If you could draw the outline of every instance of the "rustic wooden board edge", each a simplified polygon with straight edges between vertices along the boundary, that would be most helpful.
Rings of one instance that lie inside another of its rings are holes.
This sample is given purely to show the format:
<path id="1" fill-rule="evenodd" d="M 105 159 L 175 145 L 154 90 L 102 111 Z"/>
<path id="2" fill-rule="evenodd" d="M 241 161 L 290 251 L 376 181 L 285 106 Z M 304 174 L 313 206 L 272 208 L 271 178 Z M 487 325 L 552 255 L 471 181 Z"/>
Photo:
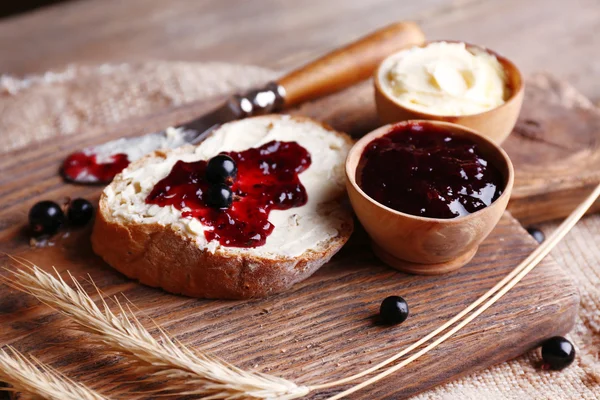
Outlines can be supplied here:
<path id="1" fill-rule="evenodd" d="M 524 197 L 519 197 L 511 196 L 508 209 L 511 213 L 519 222 L 525 226 L 529 226 L 566 217 L 577 207 L 576 199 L 584 199 L 590 194 L 596 185 L 596 184 L 571 189 L 559 190 L 546 193 Z M 587 212 L 587 214 L 592 214 L 600 211 L 600 200 L 597 200 Z"/>

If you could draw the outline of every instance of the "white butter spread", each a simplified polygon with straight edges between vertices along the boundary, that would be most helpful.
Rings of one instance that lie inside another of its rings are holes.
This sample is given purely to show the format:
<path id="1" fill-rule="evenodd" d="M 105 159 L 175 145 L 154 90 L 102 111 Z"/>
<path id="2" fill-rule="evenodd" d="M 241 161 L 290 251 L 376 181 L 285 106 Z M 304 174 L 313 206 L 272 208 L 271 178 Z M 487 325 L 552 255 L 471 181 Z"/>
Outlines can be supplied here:
<path id="1" fill-rule="evenodd" d="M 487 111 L 503 104 L 508 96 L 505 70 L 496 57 L 482 49 L 467 46 L 463 43 L 434 42 L 422 47 L 414 47 L 400 52 L 386 59 L 379 70 L 379 80 L 385 92 L 403 106 L 413 110 L 436 115 L 450 116 L 475 114 Z"/>
<path id="2" fill-rule="evenodd" d="M 340 209 L 339 203 L 333 201 L 344 193 L 344 162 L 350 146 L 344 139 L 311 122 L 293 119 L 286 116 L 281 119 L 274 119 L 267 116 L 242 120 L 223 125 L 197 147 L 187 146 L 171 151 L 166 158 L 156 156 L 154 160 L 140 168 L 128 167 L 121 173 L 122 179 L 118 179 L 104 190 L 113 218 L 140 223 L 156 223 L 176 229 L 182 234 L 194 239 L 199 246 L 213 252 L 223 247 L 228 253 L 249 253 L 266 257 L 297 256 L 321 242 L 336 236 L 347 211 Z M 298 175 L 308 194 L 308 201 L 304 206 L 283 210 L 271 210 L 269 220 L 275 227 L 264 245 L 256 248 L 239 248 L 222 246 L 215 240 L 207 242 L 203 231 L 212 228 L 191 217 L 182 217 L 182 212 L 171 206 L 146 205 L 145 199 L 158 181 L 166 177 L 178 160 L 189 162 L 210 158 L 223 151 L 241 151 L 264 144 L 272 140 L 285 141 L 295 141 L 309 151 L 312 162 L 309 168 Z"/>

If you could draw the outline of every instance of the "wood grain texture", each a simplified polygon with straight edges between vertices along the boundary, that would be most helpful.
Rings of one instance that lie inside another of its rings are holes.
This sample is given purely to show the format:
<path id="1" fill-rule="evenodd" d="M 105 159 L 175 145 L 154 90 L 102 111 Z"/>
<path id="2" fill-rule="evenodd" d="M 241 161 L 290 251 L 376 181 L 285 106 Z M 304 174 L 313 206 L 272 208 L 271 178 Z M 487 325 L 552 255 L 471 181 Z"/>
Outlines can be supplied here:
<path id="1" fill-rule="evenodd" d="M 526 75 L 546 68 L 555 75 L 569 81 L 590 98 L 600 101 L 600 58 L 594 56 L 600 46 L 600 35 L 593 35 L 600 27 L 600 9 L 596 0 L 571 0 L 566 8 L 562 0 L 432 0 L 410 1 L 382 0 L 334 0 L 325 2 L 320 0 L 287 1 L 273 0 L 248 1 L 240 0 L 170 0 L 81 0 L 49 8 L 0 22 L 0 72 L 20 75 L 60 69 L 71 63 L 95 64 L 163 59 L 189 61 L 208 61 L 217 60 L 258 65 L 275 69 L 291 69 L 394 21 L 403 20 L 418 20 L 429 39 L 455 39 L 488 46 L 514 60 Z"/>
<path id="2" fill-rule="evenodd" d="M 561 0 L 476 0 L 400 2 L 392 0 L 351 0 L 284 2 L 278 0 L 248 1 L 130 0 L 82 0 L 0 21 L 0 72 L 21 75 L 59 69 L 70 63 L 92 64 L 155 59 L 171 59 L 195 61 L 220 60 L 257 64 L 279 69 L 293 68 L 383 25 L 399 19 L 417 19 L 430 39 L 459 39 L 489 46 L 513 59 L 526 74 L 544 68 L 569 81 L 594 100 L 600 100 L 600 58 L 594 57 L 600 44 L 600 35 L 591 34 L 600 28 L 600 10 L 596 0 L 574 0 L 566 8 Z M 22 243 L 28 239 L 22 230 L 28 208 L 39 198 L 59 197 L 66 194 L 60 181 L 54 178 L 58 159 L 67 152 L 61 143 L 48 143 L 0 160 L 0 249 L 29 252 Z M 95 359 L 94 350 L 77 342 L 70 354 L 57 355 L 73 336 L 63 331 L 66 323 L 32 300 L 0 288 L 0 323 L 4 325 L 10 314 L 16 318 L 9 327 L 23 332 L 10 341 L 35 352 L 42 341 L 45 347 L 36 354 L 87 382 L 96 383 L 94 378 L 105 376 L 105 367 L 119 371 L 122 367 L 116 358 Z M 335 340 L 329 342 L 327 337 L 317 339 L 312 335 L 313 341 L 295 353 L 312 359 L 313 375 L 335 367 L 337 354 L 333 346 L 343 347 L 345 337 L 331 333 Z M 187 330 L 198 323 L 214 336 L 218 329 L 205 324 L 204 315 L 192 316 L 196 301 L 176 298 L 180 308 L 177 334 L 184 342 L 200 344 L 214 341 Z M 562 207 L 561 216 L 567 213 L 583 188 L 538 195 L 535 203 L 512 208 L 522 221 L 530 211 Z M 374 114 L 344 114 L 337 102 L 328 102 L 330 121 L 351 127 L 357 132 L 375 126 Z M 285 319 L 286 297 L 267 305 L 276 307 L 266 315 L 258 305 L 245 315 L 254 323 L 244 326 L 262 332 L 261 318 Z M 153 290 L 138 288 L 133 298 L 164 321 L 171 308 L 160 313 L 160 303 Z M 392 390 L 401 391 L 406 380 L 396 374 L 365 397 L 395 399 Z M 353 371 L 366 363 L 367 357 L 380 349 L 381 343 L 363 353 L 352 353 L 349 341 L 344 354 L 351 354 L 342 362 L 346 371 Z M 375 327 L 383 342 L 405 344 L 416 325 L 404 325 L 390 333 Z M 459 342 L 450 342 L 451 354 L 443 347 L 428 360 L 440 366 L 453 355 L 467 363 L 482 361 L 467 358 L 457 348 Z M 294 358 L 276 352 L 286 337 L 283 332 L 271 350 L 260 350 L 274 364 L 290 364 Z M 108 287 L 113 279 L 127 289 L 131 285 L 102 267 L 97 270 L 90 264 L 95 279 L 108 275 L 101 283 Z M 483 317 L 499 315 L 496 333 L 506 324 L 513 332 L 519 330 L 507 312 L 499 313 L 493 307 Z M 63 250 L 57 250 L 79 267 L 88 260 L 75 249 L 77 241 Z M 546 302 L 547 296 L 530 295 L 521 301 L 531 305 L 513 310 L 518 317 L 529 312 L 537 301 Z M 397 277 L 400 291 L 413 290 L 418 283 L 398 273 L 387 270 L 391 277 Z M 203 106 L 192 105 L 188 114 L 183 109 L 170 116 L 170 122 L 183 121 Z M 234 345 L 215 340 L 222 356 L 236 362 L 236 354 L 227 352 Z M 107 388 L 122 385 L 123 378 L 113 376 L 97 385 Z M 345 291 L 368 282 L 369 270 L 365 270 L 366 278 L 350 285 L 333 285 L 335 289 Z M 99 130 L 80 137 L 76 144 L 96 143 Z M 18 167 L 25 157 L 31 166 L 47 168 L 24 174 Z M 357 305 L 360 315 L 372 314 L 377 306 L 368 302 Z M 481 337 L 465 330 L 467 348 L 473 348 Z M 365 324 L 359 341 L 369 343 L 373 327 Z M 548 269 L 545 264 L 517 288 L 528 287 L 530 279 L 538 280 L 538 274 Z M 553 266 L 541 283 L 554 282 L 553 274 L 565 279 Z M 78 187 L 77 194 L 93 198 L 97 189 Z M 348 268 L 343 253 L 330 268 Z M 495 282 L 493 273 L 475 284 L 487 287 Z M 475 293 L 464 292 L 460 301 L 469 301 L 483 291 Z M 236 314 L 238 305 L 228 303 L 224 313 Z M 142 133 L 144 121 L 127 127 Z M 437 304 L 436 313 L 454 313 Z M 413 306 L 415 319 L 425 305 Z M 446 370 L 440 370 L 442 381 L 451 378 Z M 559 298 L 556 302 L 547 312 L 560 310 Z M 148 120 L 147 128 L 160 121 L 156 117 Z M 371 261 L 372 257 L 364 247 L 361 253 Z M 434 367 L 427 367 L 417 379 L 421 382 L 425 373 Z M 511 296 L 526 297 L 526 293 L 512 292 Z M 417 325 L 432 322 L 420 319 L 413 322 Z M 319 312 L 319 302 L 309 312 Z M 244 335 L 251 335 L 250 329 L 242 329 Z M 347 102 L 360 103 L 360 99 L 352 98 Z M 308 312 L 301 307 L 289 311 Z M 420 375 L 413 370 L 408 378 Z M 287 335 L 291 331 L 284 320 Z M 204 308 L 210 319 L 211 309 Z M 338 297 L 334 291 L 329 301 Z M 75 368 L 80 359 L 84 364 Z"/>
<path id="3" fill-rule="evenodd" d="M 20 254 L 46 267 L 50 257 L 60 271 L 68 269 L 84 280 L 87 272 L 107 295 L 121 292 L 141 309 L 140 313 L 154 318 L 179 339 L 192 346 L 218 355 L 245 368 L 268 372 L 306 383 L 322 382 L 327 378 L 337 378 L 369 366 L 419 338 L 482 294 L 531 251 L 535 244 L 515 221 L 506 215 L 471 264 L 453 274 L 432 278 L 404 275 L 383 266 L 373 257 L 364 235 L 358 234 L 345 250 L 321 271 L 289 292 L 265 300 L 246 302 L 200 301 L 171 295 L 133 283 L 107 267 L 89 251 L 87 232 L 77 234 L 52 249 L 26 250 Z M 550 258 L 507 296 L 454 338 L 403 372 L 360 394 L 357 398 L 401 398 L 452 378 L 516 356 L 539 343 L 544 338 L 570 330 L 578 302 L 577 289 Z M 13 344 L 23 351 L 32 353 L 72 376 L 121 399 L 130 388 L 122 382 L 132 379 L 133 374 L 117 357 L 95 357 L 95 352 L 81 337 L 66 330 L 67 321 L 30 298 L 3 288 L 0 342 Z M 373 319 L 381 299 L 390 294 L 402 294 L 411 305 L 411 318 L 395 329 L 377 326 Z"/>
<path id="4" fill-rule="evenodd" d="M 70 270 L 77 278 L 86 279 L 88 273 L 106 295 L 123 293 L 140 308 L 140 314 L 150 316 L 184 343 L 215 354 L 242 367 L 279 375 L 303 383 L 316 383 L 348 375 L 381 360 L 421 337 L 458 312 L 486 291 L 529 254 L 536 244 L 510 215 L 506 214 L 469 265 L 451 274 L 434 277 L 406 275 L 383 266 L 372 254 L 365 234 L 359 230 L 338 256 L 309 279 L 283 294 L 256 301 L 205 301 L 169 295 L 128 280 L 107 266 L 91 252 L 88 229 L 70 232 L 51 247 L 31 249 L 24 225 L 29 208 L 38 200 L 81 196 L 97 201 L 100 188 L 64 184 L 56 173 L 60 160 L 72 150 L 125 134 L 130 135 L 181 122 L 213 106 L 213 101 L 192 104 L 166 113 L 84 132 L 79 136 L 52 140 L 14 152 L 0 160 L 0 251 L 23 256 L 47 269 L 54 265 L 61 273 Z M 550 336 L 571 330 L 579 301 L 577 289 L 551 258 L 547 258 L 509 294 L 456 336 L 405 370 L 362 392 L 356 398 L 399 399 L 450 379 L 519 355 Z M 128 382 L 136 379 L 126 364 L 117 357 L 98 357 L 97 349 L 69 330 L 67 321 L 33 299 L 4 287 L 0 287 L 0 344 L 8 343 L 51 364 L 72 377 L 119 398 L 126 398 L 132 387 Z M 331 98 L 302 106 L 298 113 L 322 115 L 327 110 L 327 121 L 336 127 L 347 126 L 356 134 L 364 133 L 372 119 L 368 114 L 354 115 L 352 107 L 341 114 L 342 106 L 351 106 L 356 97 L 348 95 L 369 88 L 365 86 L 351 89 L 346 95 L 350 104 L 335 103 Z M 402 325 L 392 328 L 377 325 L 375 318 L 380 301 L 392 293 L 404 296 L 411 306 L 411 317 Z M 334 390 L 313 396 L 321 399 Z M 362 124 L 352 122 L 357 116 Z"/>

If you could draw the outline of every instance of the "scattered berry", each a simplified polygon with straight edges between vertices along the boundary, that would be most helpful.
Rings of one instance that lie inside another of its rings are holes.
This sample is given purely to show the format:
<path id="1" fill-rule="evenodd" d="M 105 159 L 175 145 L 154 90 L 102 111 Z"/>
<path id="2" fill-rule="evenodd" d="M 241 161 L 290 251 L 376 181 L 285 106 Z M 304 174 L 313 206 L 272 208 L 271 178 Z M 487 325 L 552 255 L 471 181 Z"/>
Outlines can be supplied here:
<path id="1" fill-rule="evenodd" d="M 208 206 L 223 209 L 228 208 L 231 206 L 233 199 L 233 195 L 232 191 L 230 187 L 224 184 L 217 184 L 210 187 L 207 192 L 206 202 Z"/>
<path id="2" fill-rule="evenodd" d="M 209 160 L 206 169 L 206 177 L 208 181 L 214 184 L 232 184 L 237 175 L 237 167 L 235 161 L 228 155 L 221 154 L 214 157 Z"/>
<path id="3" fill-rule="evenodd" d="M 82 198 L 78 198 L 71 201 L 67 212 L 67 216 L 70 224 L 74 226 L 83 226 L 87 224 L 92 218 L 94 214 L 94 208 L 92 204 L 87 200 Z"/>
<path id="4" fill-rule="evenodd" d="M 399 296 L 389 296 L 382 301 L 380 308 L 380 317 L 383 323 L 391 325 L 401 323 L 406 320 L 409 314 L 409 310 L 407 302 L 403 298 Z"/>
<path id="5" fill-rule="evenodd" d="M 537 242 L 541 244 L 545 240 L 545 236 L 543 232 L 538 229 L 534 227 L 529 227 L 528 226 L 527 231 Z"/>
<path id="6" fill-rule="evenodd" d="M 544 363 L 541 368 L 548 371 L 548 369 L 555 370 L 562 370 L 571 364 L 574 360 L 576 351 L 574 345 L 564 337 L 557 336 L 549 339 L 542 344 L 542 356 Z"/>
<path id="7" fill-rule="evenodd" d="M 65 221 L 65 216 L 60 206 L 52 201 L 42 201 L 35 204 L 31 209 L 29 213 L 29 225 L 32 231 L 35 236 L 48 235 L 56 234 Z"/>

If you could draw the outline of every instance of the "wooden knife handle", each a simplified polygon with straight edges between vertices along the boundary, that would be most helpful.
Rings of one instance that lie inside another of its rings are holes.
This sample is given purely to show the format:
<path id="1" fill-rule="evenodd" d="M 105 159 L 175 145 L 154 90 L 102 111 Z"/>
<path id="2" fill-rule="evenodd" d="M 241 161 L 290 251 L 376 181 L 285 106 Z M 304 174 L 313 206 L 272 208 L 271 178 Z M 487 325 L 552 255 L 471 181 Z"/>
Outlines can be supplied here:
<path id="1" fill-rule="evenodd" d="M 421 44 L 425 41 L 425 36 L 416 23 L 412 22 L 398 22 L 383 28 L 342 48 L 338 49 L 307 65 L 295 70 L 277 81 L 285 90 L 284 106 L 288 107 L 335 92 L 352 85 L 371 76 L 382 60 L 388 56 L 404 48 Z"/>

